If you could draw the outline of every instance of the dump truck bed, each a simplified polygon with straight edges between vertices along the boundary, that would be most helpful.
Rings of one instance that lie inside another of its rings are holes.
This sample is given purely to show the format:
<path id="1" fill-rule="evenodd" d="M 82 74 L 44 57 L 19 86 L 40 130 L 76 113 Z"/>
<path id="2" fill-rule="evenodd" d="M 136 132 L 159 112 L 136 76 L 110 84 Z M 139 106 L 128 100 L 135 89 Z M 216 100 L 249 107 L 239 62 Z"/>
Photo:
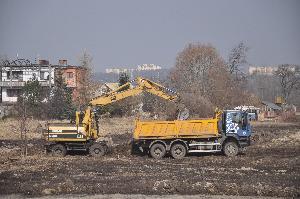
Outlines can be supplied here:
<path id="1" fill-rule="evenodd" d="M 156 138 L 162 139 L 185 138 L 204 138 L 215 137 L 219 136 L 218 129 L 218 119 L 198 119 L 196 120 L 187 120 L 179 121 L 181 120 L 169 121 L 141 121 L 137 120 L 135 123 L 135 129 L 133 137 L 135 140 L 144 139 L 158 139 Z"/>

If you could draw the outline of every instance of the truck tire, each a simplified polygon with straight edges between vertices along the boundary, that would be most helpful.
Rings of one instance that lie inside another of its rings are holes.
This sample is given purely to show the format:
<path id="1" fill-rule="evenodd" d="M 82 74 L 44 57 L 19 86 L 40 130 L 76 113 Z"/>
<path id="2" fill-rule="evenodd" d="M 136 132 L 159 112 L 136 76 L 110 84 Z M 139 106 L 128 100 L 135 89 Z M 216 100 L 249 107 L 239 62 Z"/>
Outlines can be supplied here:
<path id="1" fill-rule="evenodd" d="M 224 145 L 223 151 L 226 156 L 231 157 L 236 156 L 239 152 L 239 148 L 236 142 L 228 141 L 230 142 L 226 142 Z"/>
<path id="2" fill-rule="evenodd" d="M 66 155 L 67 151 L 66 147 L 64 145 L 60 144 L 56 144 L 51 147 L 51 152 L 52 156 L 57 157 L 64 157 Z"/>
<path id="3" fill-rule="evenodd" d="M 163 158 L 166 154 L 166 149 L 164 145 L 160 143 L 155 143 L 157 144 L 153 144 L 150 149 L 150 153 L 151 157 L 153 157 L 155 159 L 159 159 Z"/>
<path id="4" fill-rule="evenodd" d="M 92 145 L 89 149 L 89 154 L 93 156 L 94 157 L 100 157 L 105 155 L 107 151 L 108 147 L 106 145 L 98 143 L 96 143 Z"/>
<path id="5" fill-rule="evenodd" d="M 181 159 L 185 157 L 187 152 L 187 151 L 186 147 L 182 144 L 179 143 L 177 144 L 172 145 L 171 150 L 171 156 L 175 159 Z"/>

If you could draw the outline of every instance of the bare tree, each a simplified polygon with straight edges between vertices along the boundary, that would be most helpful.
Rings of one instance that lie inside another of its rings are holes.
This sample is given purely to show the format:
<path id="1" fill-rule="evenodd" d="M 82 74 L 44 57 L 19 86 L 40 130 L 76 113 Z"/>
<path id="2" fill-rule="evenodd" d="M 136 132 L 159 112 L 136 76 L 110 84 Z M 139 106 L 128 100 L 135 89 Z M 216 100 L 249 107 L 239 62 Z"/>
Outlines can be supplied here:
<path id="1" fill-rule="evenodd" d="M 226 70 L 225 64 L 223 60 L 219 55 L 214 47 L 210 45 L 195 43 L 197 44 L 190 44 L 177 55 L 176 64 L 170 75 L 172 84 L 178 91 L 182 95 L 185 105 L 190 109 L 192 114 L 200 114 L 200 116 L 207 116 L 211 114 L 215 106 L 223 105 L 225 101 L 221 99 L 225 96 L 224 92 L 228 89 L 224 87 L 230 83 L 226 80 L 230 78 L 230 74 Z M 222 101 L 222 104 L 218 103 Z M 194 105 L 198 104 L 198 106 Z"/>
<path id="2" fill-rule="evenodd" d="M 249 94 L 243 87 L 244 81 L 236 81 L 234 74 L 241 75 L 238 73 L 240 64 L 243 63 L 246 47 L 241 43 L 233 52 L 231 59 L 230 57 L 232 70 L 228 70 L 228 65 L 227 65 L 214 47 L 210 45 L 195 43 L 197 44 L 190 44 L 177 55 L 175 68 L 171 71 L 170 78 L 172 84 L 182 96 L 185 104 L 192 111 L 190 112 L 202 116 L 207 116 L 211 114 L 216 106 L 220 108 L 231 108 L 234 106 L 244 104 L 252 104 L 256 103 L 255 97 Z"/>
<path id="3" fill-rule="evenodd" d="M 27 137 L 28 127 L 27 123 L 29 117 L 40 118 L 44 116 L 45 115 L 44 110 L 44 108 L 45 104 L 42 104 L 43 96 L 42 88 L 38 81 L 34 78 L 31 80 L 26 82 L 24 87 L 22 89 L 22 93 L 19 97 L 18 95 L 18 100 L 16 104 L 14 106 L 14 112 L 17 116 L 18 122 L 16 125 L 19 133 L 20 131 L 21 145 L 21 151 L 22 149 L 21 155 L 26 157 L 28 152 L 28 141 Z"/>
<path id="4" fill-rule="evenodd" d="M 243 79 L 245 78 L 245 74 L 243 72 L 241 68 L 243 65 L 247 64 L 246 56 L 249 49 L 243 42 L 240 42 L 239 44 L 232 49 L 229 55 L 228 61 L 227 65 L 228 65 L 229 72 L 233 75 L 234 75 L 234 79 L 237 80 Z"/>
<path id="5" fill-rule="evenodd" d="M 300 88 L 300 74 L 297 74 L 295 67 L 292 66 L 288 64 L 283 64 L 285 65 L 280 65 L 274 74 L 279 78 L 281 88 L 281 92 L 284 99 L 287 101 L 289 100 L 289 97 L 293 91 Z"/>
<path id="6" fill-rule="evenodd" d="M 82 69 L 78 75 L 79 79 L 76 80 L 79 82 L 77 90 L 77 95 L 78 93 L 77 99 L 75 103 L 80 109 L 88 104 L 88 103 L 93 96 L 98 86 L 98 85 L 94 80 L 93 82 L 92 73 L 93 68 L 92 61 L 92 57 L 85 49 L 79 59 Z"/>
<path id="7" fill-rule="evenodd" d="M 210 84 L 209 72 L 214 68 L 224 64 L 223 60 L 219 56 L 216 49 L 210 45 L 195 43 L 197 44 L 189 44 L 183 51 L 179 53 L 176 59 L 176 63 L 175 67 L 171 73 L 171 81 L 173 81 L 180 90 L 190 90 L 191 87 L 200 91 L 202 94 L 207 93 L 210 89 L 212 84 Z M 181 82 L 177 85 L 176 82 Z"/>
<path id="8" fill-rule="evenodd" d="M 20 145 L 21 151 L 21 156 L 22 156 L 26 157 L 28 153 L 28 143 L 27 136 L 28 128 L 27 121 L 29 116 L 28 115 L 27 107 L 25 98 L 18 98 L 18 102 L 14 107 L 14 111 L 16 114 L 18 122 L 15 127 L 20 134 L 21 142 L 21 147 Z"/>

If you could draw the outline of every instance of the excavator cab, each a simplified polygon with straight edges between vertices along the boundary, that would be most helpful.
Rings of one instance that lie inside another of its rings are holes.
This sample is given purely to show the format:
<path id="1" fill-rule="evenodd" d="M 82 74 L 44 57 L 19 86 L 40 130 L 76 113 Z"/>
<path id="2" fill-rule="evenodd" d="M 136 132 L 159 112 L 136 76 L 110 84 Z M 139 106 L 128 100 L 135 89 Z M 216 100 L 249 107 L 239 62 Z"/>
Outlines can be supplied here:
<path id="1" fill-rule="evenodd" d="M 82 124 L 83 119 L 84 117 L 84 113 L 81 111 L 76 111 L 76 126 L 80 126 L 78 125 Z"/>

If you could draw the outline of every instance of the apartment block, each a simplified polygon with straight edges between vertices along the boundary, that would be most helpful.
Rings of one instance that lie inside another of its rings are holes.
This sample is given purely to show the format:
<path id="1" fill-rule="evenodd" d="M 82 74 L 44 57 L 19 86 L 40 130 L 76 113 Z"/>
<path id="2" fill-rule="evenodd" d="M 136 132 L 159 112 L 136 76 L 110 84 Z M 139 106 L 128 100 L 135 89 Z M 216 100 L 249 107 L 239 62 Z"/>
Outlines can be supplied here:
<path id="1" fill-rule="evenodd" d="M 28 60 L 22 59 L 16 59 L 18 60 L 10 61 L 0 62 L 0 103 L 13 103 L 17 102 L 18 97 L 21 93 L 22 89 L 27 81 L 34 79 L 38 80 L 42 87 L 53 87 L 55 83 L 55 79 L 57 78 L 57 74 L 61 74 L 64 80 L 68 87 L 72 88 L 73 94 L 73 98 L 76 98 L 77 92 L 78 89 L 84 80 L 84 75 L 86 71 L 84 68 L 77 66 L 71 66 L 67 64 L 67 60 L 59 60 L 58 64 L 54 65 L 50 64 L 48 60 L 38 60 L 37 63 L 33 64 Z"/>
<path id="2" fill-rule="evenodd" d="M 1 65 L 0 78 L 0 91 L 1 95 L 0 102 L 7 103 L 11 103 L 16 102 L 18 97 L 21 93 L 21 90 L 24 86 L 26 82 L 33 79 L 37 79 L 43 87 L 51 87 L 54 83 L 54 68 L 50 66 L 48 62 L 44 60 L 40 60 L 39 64 L 32 64 L 21 59 L 20 60 L 16 60 L 10 63 L 5 65 Z"/>

